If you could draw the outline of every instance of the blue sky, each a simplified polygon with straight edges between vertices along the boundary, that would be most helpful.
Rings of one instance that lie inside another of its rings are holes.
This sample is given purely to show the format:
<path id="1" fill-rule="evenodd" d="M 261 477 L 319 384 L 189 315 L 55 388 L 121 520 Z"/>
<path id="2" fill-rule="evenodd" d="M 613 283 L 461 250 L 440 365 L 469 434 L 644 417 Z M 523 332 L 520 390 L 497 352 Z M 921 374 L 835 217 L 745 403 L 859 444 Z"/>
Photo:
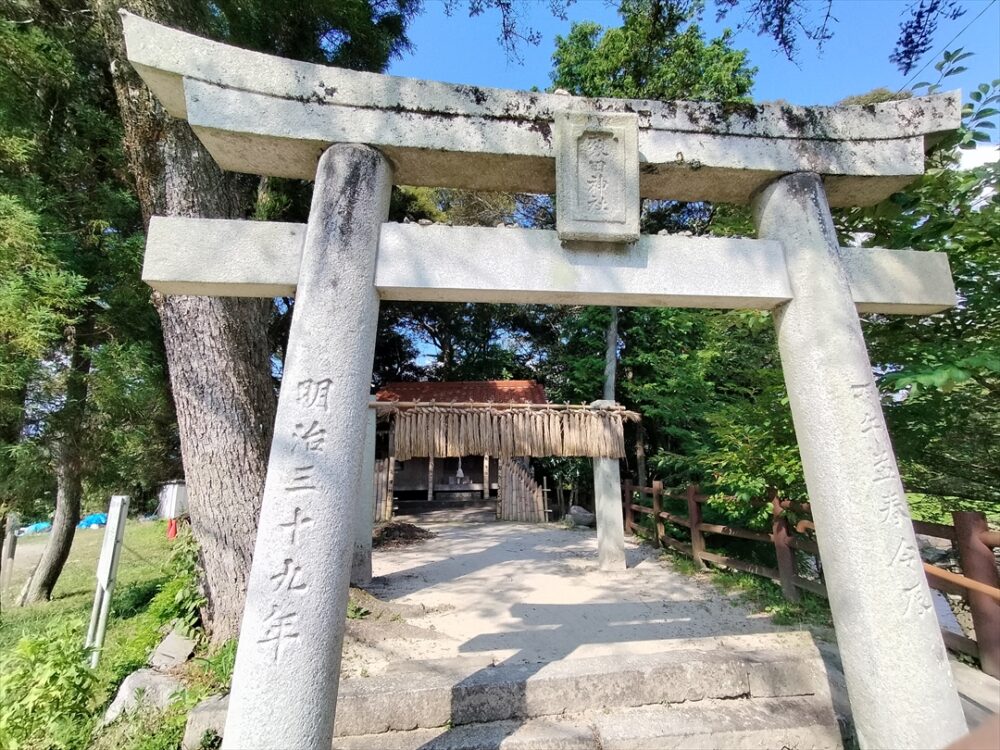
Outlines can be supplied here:
<path id="1" fill-rule="evenodd" d="M 459 3 L 451 17 L 445 13 L 443 0 L 425 0 L 425 11 L 413 21 L 409 32 L 416 49 L 391 65 L 391 74 L 451 82 L 519 89 L 548 86 L 555 37 L 567 33 L 573 21 L 592 20 L 606 26 L 620 23 L 614 6 L 600 0 L 579 0 L 569 7 L 566 22 L 553 17 L 545 0 L 526 0 L 524 23 L 542 33 L 542 42 L 536 46 L 522 45 L 523 64 L 508 60 L 498 42 L 499 14 L 494 11 L 469 19 L 464 3 Z M 832 104 L 845 97 L 879 87 L 902 88 L 912 76 L 904 77 L 887 61 L 896 38 L 901 15 L 910 0 L 835 0 L 833 13 L 838 20 L 832 27 L 835 36 L 818 52 L 814 44 L 804 39 L 796 63 L 786 60 L 769 39 L 759 37 L 750 29 L 736 33 L 735 46 L 749 50 L 751 62 L 759 68 L 753 95 L 756 101 L 782 99 L 794 104 Z M 918 64 L 931 63 L 918 80 L 934 80 L 933 64 L 940 57 L 939 52 L 957 34 L 962 33 L 948 48 L 964 47 L 976 54 L 966 62 L 970 71 L 947 80 L 947 88 L 962 88 L 965 92 L 982 82 L 1000 78 L 1000 3 L 995 0 L 963 0 L 968 10 L 964 17 L 940 25 L 932 52 Z M 715 23 L 711 0 L 702 27 L 708 36 L 717 36 L 726 26 L 733 27 L 740 21 L 738 10 L 723 24 Z M 964 30 L 976 15 L 985 10 L 982 16 Z"/>

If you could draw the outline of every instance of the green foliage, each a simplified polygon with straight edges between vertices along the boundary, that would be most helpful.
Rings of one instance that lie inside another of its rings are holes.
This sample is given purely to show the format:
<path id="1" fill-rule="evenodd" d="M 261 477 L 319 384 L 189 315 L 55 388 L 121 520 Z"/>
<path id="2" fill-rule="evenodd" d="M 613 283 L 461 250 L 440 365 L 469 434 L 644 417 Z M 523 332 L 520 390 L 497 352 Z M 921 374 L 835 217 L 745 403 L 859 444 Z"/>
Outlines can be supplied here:
<path id="1" fill-rule="evenodd" d="M 968 170 L 957 169 L 958 153 L 954 148 L 982 140 L 997 114 L 995 104 L 1000 98 L 1000 80 L 977 88 L 966 105 L 961 133 L 944 140 L 929 157 L 927 173 L 902 192 L 873 208 L 841 211 L 836 218 L 842 236 L 864 237 L 867 245 L 947 252 L 959 297 L 959 305 L 942 313 L 922 318 L 869 316 L 864 321 L 865 334 L 884 398 L 884 406 L 906 486 L 913 493 L 956 501 L 1000 503 L 1000 410 L 997 398 L 1000 393 L 1000 242 L 996 229 L 1000 224 L 1000 165 L 994 163 Z M 947 54 L 937 69 L 947 77 L 968 53 L 957 50 Z"/>
<path id="2" fill-rule="evenodd" d="M 188 713 L 203 696 L 200 692 L 183 690 L 177 693 L 169 706 L 161 712 L 141 703 L 132 711 L 124 714 L 109 726 L 100 728 L 89 747 L 90 750 L 120 750 L 124 748 L 131 750 L 177 750 L 183 737 Z"/>
<path id="3" fill-rule="evenodd" d="M 807 592 L 800 592 L 801 600 L 798 604 L 787 601 L 782 594 L 780 586 L 771 580 L 750 574 L 718 569 L 712 569 L 712 582 L 724 591 L 735 594 L 740 602 L 755 611 L 767 613 L 777 625 L 833 627 L 828 601 Z"/>
<path id="4" fill-rule="evenodd" d="M 214 650 L 211 654 L 200 656 L 195 658 L 196 668 L 191 677 L 208 693 L 229 692 L 235 662 L 238 643 L 236 639 L 231 639 Z"/>
<path id="5" fill-rule="evenodd" d="M 592 22 L 574 23 L 567 37 L 557 36 L 552 81 L 554 88 L 561 88 L 577 95 L 670 100 L 746 101 L 756 70 L 748 66 L 746 52 L 731 49 L 731 32 L 706 43 L 699 27 L 691 22 L 691 15 L 677 4 L 653 2 L 649 0 L 624 0 L 619 7 L 624 22 L 620 28 L 605 29 Z"/>
<path id="6" fill-rule="evenodd" d="M 155 612 L 157 617 L 166 620 L 173 619 L 182 633 L 190 637 L 201 637 L 203 630 L 201 618 L 201 610 L 207 602 L 201 588 L 200 580 L 201 574 L 198 555 L 198 544 L 188 524 L 183 524 L 174 540 L 169 559 L 171 579 L 163 591 L 172 593 L 172 599 L 155 600 L 151 610 Z"/>
<path id="7" fill-rule="evenodd" d="M 347 618 L 358 620 L 363 619 L 371 615 L 371 611 L 359 603 L 352 600 L 348 601 L 347 614 Z"/>
<path id="8" fill-rule="evenodd" d="M 1000 526 L 1000 505 L 990 500 L 977 501 L 954 497 L 943 497 L 918 493 L 907 493 L 907 500 L 911 517 L 916 520 L 949 525 L 953 524 L 952 511 L 968 511 L 984 513 L 991 524 Z"/>
<path id="9" fill-rule="evenodd" d="M 82 621 L 67 620 L 54 625 L 45 632 L 21 639 L 15 648 L 0 661 L 0 748 L 7 750 L 22 748 L 54 748 L 63 749 L 82 748 L 91 722 L 90 703 L 95 691 L 95 678 L 86 661 L 89 653 L 83 646 L 84 626 Z"/>
<path id="10" fill-rule="evenodd" d="M 109 493 L 126 490 L 137 500 L 152 493 L 155 484 L 178 470 L 179 456 L 163 366 L 158 321 L 141 280 L 142 226 L 137 203 L 129 189 L 121 146 L 123 134 L 114 104 L 102 34 L 81 2 L 54 5 L 30 1 L 8 6 L 9 13 L 0 23 L 0 92 L 0 308 L 0 512 L 15 506 L 27 514 L 47 516 L 53 499 L 55 443 L 72 444 L 80 455 L 71 462 L 83 474 L 87 493 L 103 505 Z"/>

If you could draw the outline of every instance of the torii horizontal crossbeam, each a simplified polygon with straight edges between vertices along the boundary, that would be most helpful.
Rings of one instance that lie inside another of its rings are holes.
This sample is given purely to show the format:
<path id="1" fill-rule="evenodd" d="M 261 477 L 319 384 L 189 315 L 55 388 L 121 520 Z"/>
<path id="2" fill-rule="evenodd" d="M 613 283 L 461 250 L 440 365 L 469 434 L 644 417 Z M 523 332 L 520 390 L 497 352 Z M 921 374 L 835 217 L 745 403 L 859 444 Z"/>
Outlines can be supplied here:
<path id="1" fill-rule="evenodd" d="M 641 196 L 652 198 L 746 203 L 754 192 L 784 173 L 814 172 L 822 175 L 831 206 L 874 205 L 922 174 L 925 147 L 940 134 L 958 127 L 961 103 L 957 92 L 867 106 L 807 107 L 773 104 L 743 105 L 588 98 L 468 86 L 358 72 L 279 58 L 210 41 L 123 13 L 128 58 L 171 115 L 186 119 L 221 167 L 228 170 L 313 180 L 319 155 L 332 143 L 366 143 L 377 147 L 393 161 L 396 184 L 523 192 L 552 193 L 555 187 L 554 119 L 558 113 L 594 114 L 624 112 L 637 114 Z"/>
<path id="2" fill-rule="evenodd" d="M 554 231 L 513 228 L 501 229 L 386 223 L 381 226 L 375 283 L 381 299 L 430 301 L 770 309 L 792 298 L 781 243 L 767 240 L 643 235 L 637 243 L 618 250 L 597 244 L 562 244 Z M 225 296 L 291 296 L 295 291 L 306 224 L 154 217 L 149 229 L 143 279 L 161 293 Z M 929 314 L 955 305 L 955 292 L 946 254 L 900 250 L 845 248 L 840 249 L 858 311 L 888 314 Z"/>

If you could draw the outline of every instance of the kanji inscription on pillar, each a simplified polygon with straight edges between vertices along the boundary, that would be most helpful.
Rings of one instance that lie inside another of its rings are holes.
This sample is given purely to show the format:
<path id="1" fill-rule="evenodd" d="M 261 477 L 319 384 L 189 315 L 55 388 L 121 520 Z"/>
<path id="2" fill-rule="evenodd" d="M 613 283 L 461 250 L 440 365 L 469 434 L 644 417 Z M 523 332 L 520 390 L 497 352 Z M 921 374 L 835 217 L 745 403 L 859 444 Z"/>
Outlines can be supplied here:
<path id="1" fill-rule="evenodd" d="M 639 236 L 638 116 L 631 113 L 587 114 L 565 113 L 555 118 L 556 145 L 557 227 L 559 237 L 564 240 L 583 240 L 620 243 L 634 242 Z"/>
<path id="2" fill-rule="evenodd" d="M 851 385 L 853 400 L 860 410 L 859 425 L 875 470 L 872 480 L 872 492 L 879 519 L 885 530 L 885 537 L 892 550 L 889 565 L 905 573 L 904 587 L 905 593 L 904 617 L 915 615 L 926 615 L 932 611 L 933 606 L 922 583 L 924 578 L 923 568 L 914 546 L 906 544 L 906 537 L 912 528 L 912 522 L 901 492 L 901 481 L 891 454 L 891 447 L 884 438 L 883 423 L 879 405 L 870 382 Z"/>

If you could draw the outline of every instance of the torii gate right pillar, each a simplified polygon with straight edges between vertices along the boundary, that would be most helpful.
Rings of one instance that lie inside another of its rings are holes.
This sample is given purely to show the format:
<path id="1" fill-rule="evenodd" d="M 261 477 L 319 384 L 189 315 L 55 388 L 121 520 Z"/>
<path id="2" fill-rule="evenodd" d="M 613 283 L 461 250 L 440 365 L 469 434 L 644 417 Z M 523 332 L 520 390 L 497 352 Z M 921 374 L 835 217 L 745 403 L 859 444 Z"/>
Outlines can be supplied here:
<path id="1" fill-rule="evenodd" d="M 821 178 L 813 173 L 795 173 L 774 181 L 755 198 L 754 207 L 759 237 L 783 242 L 793 298 L 774 312 L 779 349 L 814 520 L 857 733 L 862 748 L 942 748 L 967 731 L 930 595 L 854 302 L 848 282 Z"/>

